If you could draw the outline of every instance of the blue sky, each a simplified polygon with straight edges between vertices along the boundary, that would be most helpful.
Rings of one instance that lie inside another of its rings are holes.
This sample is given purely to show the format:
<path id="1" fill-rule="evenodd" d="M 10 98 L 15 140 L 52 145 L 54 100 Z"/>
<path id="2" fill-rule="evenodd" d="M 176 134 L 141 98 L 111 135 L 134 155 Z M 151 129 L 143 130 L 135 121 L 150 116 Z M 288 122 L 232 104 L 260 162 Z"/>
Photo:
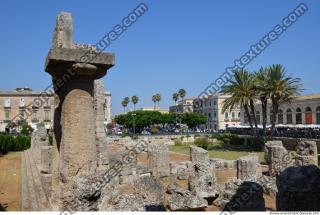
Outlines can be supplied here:
<path id="1" fill-rule="evenodd" d="M 105 83 L 107 90 L 112 92 L 112 110 L 114 114 L 122 112 L 121 99 L 126 96 L 139 95 L 140 101 L 137 107 L 148 106 L 153 106 L 151 99 L 152 95 L 159 92 L 162 96 L 161 107 L 165 108 L 173 104 L 171 94 L 181 88 L 186 88 L 188 96 L 196 96 L 221 74 L 227 66 L 229 66 L 276 25 L 301 2 L 292 0 L 282 1 L 215 1 L 210 0 L 194 1 L 181 0 L 177 1 L 167 0 L 150 1 L 146 0 L 149 10 L 135 23 L 105 50 L 116 54 L 116 64 L 103 79 Z M 54 1 L 32 0 L 27 1 L 3 0 L 0 4 L 0 24 L 1 68 L 0 89 L 10 90 L 22 86 L 28 86 L 36 90 L 45 89 L 51 82 L 50 76 L 44 72 L 44 62 L 51 43 L 56 16 L 61 10 L 73 13 L 75 42 L 95 44 L 141 2 L 133 0 L 66 1 L 58 0 Z M 310 9 L 306 13 L 248 66 L 248 70 L 256 70 L 261 66 L 277 63 L 283 64 L 291 75 L 302 78 L 305 89 L 304 93 L 320 93 L 319 82 L 319 68 L 317 64 L 320 60 L 320 1 L 311 1 L 304 1 Z"/>

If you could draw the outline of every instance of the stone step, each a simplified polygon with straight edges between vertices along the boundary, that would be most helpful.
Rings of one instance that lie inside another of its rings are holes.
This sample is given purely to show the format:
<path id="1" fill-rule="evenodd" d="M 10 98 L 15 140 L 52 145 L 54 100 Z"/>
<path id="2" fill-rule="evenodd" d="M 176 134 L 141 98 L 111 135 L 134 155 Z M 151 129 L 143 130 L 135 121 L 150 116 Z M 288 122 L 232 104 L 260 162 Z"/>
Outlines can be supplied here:
<path id="1" fill-rule="evenodd" d="M 30 161 L 28 157 L 28 155 L 26 151 L 24 151 L 23 154 L 23 156 L 25 171 L 26 178 L 22 182 L 22 184 L 26 184 L 27 188 L 27 193 L 23 193 L 22 196 L 26 196 L 23 199 L 27 198 L 27 202 L 28 208 L 26 208 L 26 210 L 31 211 L 39 211 L 39 204 L 37 196 L 35 192 L 33 176 L 32 174 Z"/>
<path id="2" fill-rule="evenodd" d="M 26 164 L 25 152 L 21 152 L 21 202 L 21 211 L 28 211 L 32 210 L 30 209 L 29 200 L 30 198 L 28 186 Z"/>
<path id="3" fill-rule="evenodd" d="M 39 170 L 37 167 L 31 152 L 27 150 L 22 153 L 22 208 L 23 211 L 47 211 L 51 210 L 51 207 L 48 198 L 44 189 L 41 182 L 41 175 Z"/>
<path id="4" fill-rule="evenodd" d="M 38 197 L 39 207 L 40 205 L 40 211 L 47 211 L 51 209 L 48 197 L 46 194 L 45 190 L 42 185 L 41 178 L 40 170 L 38 169 L 35 161 L 31 152 L 32 151 L 27 150 L 26 152 L 29 156 L 28 157 L 30 162 L 33 179 L 35 187 L 35 191 Z"/>

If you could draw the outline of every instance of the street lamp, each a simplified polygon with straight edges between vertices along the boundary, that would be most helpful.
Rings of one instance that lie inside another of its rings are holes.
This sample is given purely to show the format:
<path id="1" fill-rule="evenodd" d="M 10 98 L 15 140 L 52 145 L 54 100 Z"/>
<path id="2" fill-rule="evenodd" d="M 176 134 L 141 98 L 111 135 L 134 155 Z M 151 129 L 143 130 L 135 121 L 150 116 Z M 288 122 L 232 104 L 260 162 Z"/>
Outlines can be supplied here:
<path id="1" fill-rule="evenodd" d="M 135 119 L 136 113 L 132 113 L 131 115 L 133 116 L 133 135 L 135 138 Z"/>

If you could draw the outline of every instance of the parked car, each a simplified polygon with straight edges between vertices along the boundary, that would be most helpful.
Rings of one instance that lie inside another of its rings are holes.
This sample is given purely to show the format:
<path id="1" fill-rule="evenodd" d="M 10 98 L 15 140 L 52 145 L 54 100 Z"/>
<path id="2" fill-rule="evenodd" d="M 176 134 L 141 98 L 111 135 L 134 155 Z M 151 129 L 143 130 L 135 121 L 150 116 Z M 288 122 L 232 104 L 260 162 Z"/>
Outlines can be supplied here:
<path id="1" fill-rule="evenodd" d="M 117 135 L 122 135 L 124 133 L 120 130 L 116 130 L 115 133 Z"/>
<path id="2" fill-rule="evenodd" d="M 152 134 L 148 131 L 144 130 L 141 132 L 141 135 L 150 135 Z"/>

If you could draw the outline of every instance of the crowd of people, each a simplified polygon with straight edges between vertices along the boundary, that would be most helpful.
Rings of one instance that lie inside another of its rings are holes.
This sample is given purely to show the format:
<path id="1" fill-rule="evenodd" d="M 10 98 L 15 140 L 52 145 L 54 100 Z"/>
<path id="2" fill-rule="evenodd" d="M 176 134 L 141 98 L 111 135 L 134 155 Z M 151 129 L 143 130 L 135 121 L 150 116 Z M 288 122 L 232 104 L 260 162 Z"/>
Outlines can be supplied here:
<path id="1" fill-rule="evenodd" d="M 278 137 L 282 137 L 301 138 L 316 139 L 320 139 L 320 128 L 318 127 L 313 128 L 303 127 L 276 127 L 273 131 L 269 126 L 266 131 L 266 135 L 268 135 Z M 244 135 L 252 135 L 252 130 L 249 128 L 230 128 L 226 130 L 228 131 L 235 134 Z M 260 127 L 258 130 L 259 134 L 261 134 L 262 136 L 263 131 Z"/>

